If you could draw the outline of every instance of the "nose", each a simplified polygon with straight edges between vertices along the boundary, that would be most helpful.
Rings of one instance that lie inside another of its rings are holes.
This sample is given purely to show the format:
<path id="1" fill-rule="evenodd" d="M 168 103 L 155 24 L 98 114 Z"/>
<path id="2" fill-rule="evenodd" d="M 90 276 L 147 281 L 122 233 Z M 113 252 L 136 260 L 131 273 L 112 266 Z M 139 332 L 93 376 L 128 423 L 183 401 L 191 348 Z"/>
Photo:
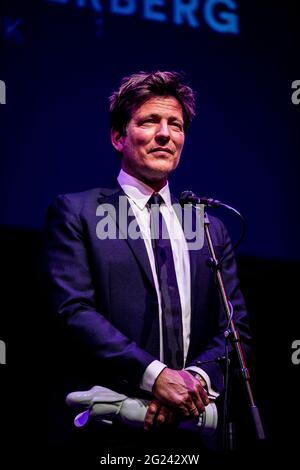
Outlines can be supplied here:
<path id="1" fill-rule="evenodd" d="M 163 121 L 162 120 L 159 124 L 155 137 L 156 141 L 161 145 L 165 145 L 170 139 L 170 135 L 168 123 Z"/>

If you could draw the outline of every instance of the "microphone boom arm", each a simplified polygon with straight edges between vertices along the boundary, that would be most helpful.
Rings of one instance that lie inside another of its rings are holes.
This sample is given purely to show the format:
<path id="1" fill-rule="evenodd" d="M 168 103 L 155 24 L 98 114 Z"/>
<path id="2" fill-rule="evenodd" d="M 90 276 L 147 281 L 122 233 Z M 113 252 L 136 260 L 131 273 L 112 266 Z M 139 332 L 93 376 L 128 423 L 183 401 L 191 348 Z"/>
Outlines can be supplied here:
<path id="1" fill-rule="evenodd" d="M 229 337 L 238 359 L 239 367 L 242 379 L 245 386 L 245 389 L 248 400 L 257 438 L 260 440 L 265 440 L 265 435 L 259 411 L 255 403 L 250 382 L 250 375 L 245 360 L 239 333 L 235 326 L 233 316 L 231 313 L 231 305 L 227 296 L 221 271 L 221 267 L 217 260 L 209 229 L 209 220 L 206 212 L 204 215 L 204 229 L 212 261 L 212 266 L 216 274 L 217 280 L 221 295 L 223 306 L 227 316 L 230 333 Z"/>
<path id="2" fill-rule="evenodd" d="M 222 257 L 220 261 L 217 260 L 209 229 L 210 222 L 207 213 L 204 211 L 204 230 L 207 241 L 211 259 L 210 265 L 216 275 L 217 281 L 219 288 L 224 309 L 228 322 L 226 330 L 224 333 L 225 340 L 230 339 L 234 351 L 238 360 L 239 368 L 244 385 L 244 389 L 247 397 L 253 422 L 255 429 L 257 438 L 261 441 L 265 439 L 265 435 L 258 407 L 256 406 L 250 382 L 250 375 L 246 364 L 239 333 L 235 326 L 233 315 L 232 306 L 227 296 L 222 274 L 221 269 L 222 262 L 233 249 Z M 243 237 L 245 230 L 245 223 L 244 219 L 238 211 L 230 206 L 212 198 L 200 197 L 196 196 L 192 191 L 184 191 L 181 195 L 180 200 L 181 206 L 187 203 L 194 204 L 203 204 L 208 207 L 217 208 L 222 206 L 232 210 L 241 217 L 243 224 L 243 234 L 239 241 L 240 242 Z"/>

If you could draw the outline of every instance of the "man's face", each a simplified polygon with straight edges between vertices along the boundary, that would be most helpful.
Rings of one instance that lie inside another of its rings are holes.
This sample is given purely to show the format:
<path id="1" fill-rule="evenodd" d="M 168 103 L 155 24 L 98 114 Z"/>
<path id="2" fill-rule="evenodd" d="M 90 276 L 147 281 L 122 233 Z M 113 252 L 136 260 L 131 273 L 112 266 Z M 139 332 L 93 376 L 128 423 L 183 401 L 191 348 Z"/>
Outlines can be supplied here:
<path id="1" fill-rule="evenodd" d="M 135 110 L 127 126 L 126 135 L 120 136 L 117 131 L 112 131 L 112 141 L 113 145 L 118 151 L 122 153 L 122 167 L 124 171 L 147 183 L 160 181 L 165 182 L 169 173 L 173 171 L 178 165 L 185 138 L 183 127 L 184 126 L 182 108 L 177 99 L 171 96 L 167 97 L 163 97 L 157 96 L 150 99 Z"/>

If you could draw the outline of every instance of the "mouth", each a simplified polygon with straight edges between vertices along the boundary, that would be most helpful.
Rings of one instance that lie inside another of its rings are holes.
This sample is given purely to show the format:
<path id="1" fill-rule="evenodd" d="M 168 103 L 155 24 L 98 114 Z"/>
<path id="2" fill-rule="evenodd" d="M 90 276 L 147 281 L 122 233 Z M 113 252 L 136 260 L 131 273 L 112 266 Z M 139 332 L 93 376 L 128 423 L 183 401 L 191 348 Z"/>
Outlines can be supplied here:
<path id="1" fill-rule="evenodd" d="M 149 152 L 151 153 L 160 152 L 166 152 L 172 155 L 175 153 L 171 150 L 172 149 L 162 147 L 158 147 L 153 149 Z"/>

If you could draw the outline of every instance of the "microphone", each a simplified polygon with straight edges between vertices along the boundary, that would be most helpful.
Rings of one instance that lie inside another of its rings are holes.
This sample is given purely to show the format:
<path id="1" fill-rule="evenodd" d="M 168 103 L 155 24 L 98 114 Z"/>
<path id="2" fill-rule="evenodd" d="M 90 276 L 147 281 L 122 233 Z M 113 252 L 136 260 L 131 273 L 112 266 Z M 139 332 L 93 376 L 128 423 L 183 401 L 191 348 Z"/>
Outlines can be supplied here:
<path id="1" fill-rule="evenodd" d="M 187 190 L 182 192 L 180 196 L 179 201 L 182 207 L 183 206 L 188 203 L 195 204 L 202 204 L 212 208 L 218 208 L 222 206 L 223 204 L 219 201 L 211 198 L 205 197 L 199 197 L 194 193 L 191 191 Z"/>
<path id="2" fill-rule="evenodd" d="M 228 252 L 224 254 L 218 264 L 221 265 L 225 258 L 227 258 L 230 253 L 234 251 L 244 238 L 246 233 L 246 223 L 244 218 L 238 210 L 231 206 L 218 200 L 210 198 L 204 197 L 199 197 L 191 191 L 187 190 L 182 192 L 179 199 L 180 204 L 183 208 L 185 204 L 193 204 L 191 205 L 202 204 L 211 208 L 216 208 L 223 207 L 235 213 L 240 219 L 242 223 L 242 229 L 240 237 L 236 243 L 230 248 Z"/>

